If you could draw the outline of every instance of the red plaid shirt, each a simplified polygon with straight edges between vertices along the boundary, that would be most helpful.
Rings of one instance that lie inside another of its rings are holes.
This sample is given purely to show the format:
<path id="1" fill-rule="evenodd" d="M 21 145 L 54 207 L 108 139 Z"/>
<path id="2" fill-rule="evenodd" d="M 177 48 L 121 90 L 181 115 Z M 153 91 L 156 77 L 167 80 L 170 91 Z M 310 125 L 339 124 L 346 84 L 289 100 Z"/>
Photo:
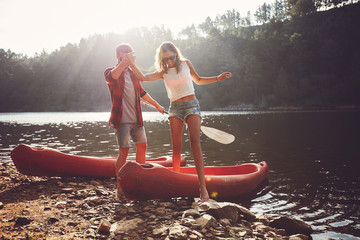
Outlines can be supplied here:
<path id="1" fill-rule="evenodd" d="M 123 111 L 123 106 L 122 102 L 124 89 L 125 85 L 125 81 L 124 77 L 125 71 L 123 71 L 118 80 L 111 77 L 111 70 L 116 67 L 112 67 L 107 69 L 106 68 L 104 75 L 105 75 L 105 79 L 108 85 L 111 96 L 112 106 L 111 115 L 109 121 L 109 126 L 114 127 L 112 128 L 118 129 L 119 125 L 120 125 Z M 139 80 L 135 76 L 131 70 L 129 70 L 130 76 L 133 82 L 136 98 L 136 104 L 137 124 L 143 127 L 143 122 L 141 109 L 140 98 L 144 96 L 146 92 L 142 87 Z"/>

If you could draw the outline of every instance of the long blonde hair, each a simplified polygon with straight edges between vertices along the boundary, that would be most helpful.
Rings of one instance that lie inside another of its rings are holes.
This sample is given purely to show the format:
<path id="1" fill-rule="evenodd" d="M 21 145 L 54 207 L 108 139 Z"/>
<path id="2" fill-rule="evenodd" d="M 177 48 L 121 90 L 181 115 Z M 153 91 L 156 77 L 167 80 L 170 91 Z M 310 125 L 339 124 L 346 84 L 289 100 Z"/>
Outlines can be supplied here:
<path id="1" fill-rule="evenodd" d="M 168 72 L 168 68 L 167 64 L 162 61 L 164 51 L 165 52 L 166 52 L 170 51 L 174 53 L 175 53 L 176 56 L 175 65 L 177 73 L 181 70 L 181 62 L 185 61 L 186 60 L 183 56 L 180 50 L 171 42 L 163 42 L 159 47 L 156 52 L 155 59 L 155 66 L 158 71 L 161 72 L 167 73 Z"/>

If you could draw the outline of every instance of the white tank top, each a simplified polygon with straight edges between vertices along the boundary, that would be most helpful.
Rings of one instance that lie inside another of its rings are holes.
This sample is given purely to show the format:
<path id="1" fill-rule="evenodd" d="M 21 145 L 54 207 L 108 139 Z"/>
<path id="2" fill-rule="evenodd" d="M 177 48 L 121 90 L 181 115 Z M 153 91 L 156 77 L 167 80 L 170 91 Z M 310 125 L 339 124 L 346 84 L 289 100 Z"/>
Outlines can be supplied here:
<path id="1" fill-rule="evenodd" d="M 169 68 L 167 73 L 163 74 L 163 78 L 168 96 L 171 102 L 175 101 L 183 97 L 190 95 L 195 94 L 192 78 L 191 73 L 190 75 L 190 70 L 186 62 L 185 61 L 181 63 L 181 68 L 179 72 L 180 73 L 176 73 L 176 68 Z"/>

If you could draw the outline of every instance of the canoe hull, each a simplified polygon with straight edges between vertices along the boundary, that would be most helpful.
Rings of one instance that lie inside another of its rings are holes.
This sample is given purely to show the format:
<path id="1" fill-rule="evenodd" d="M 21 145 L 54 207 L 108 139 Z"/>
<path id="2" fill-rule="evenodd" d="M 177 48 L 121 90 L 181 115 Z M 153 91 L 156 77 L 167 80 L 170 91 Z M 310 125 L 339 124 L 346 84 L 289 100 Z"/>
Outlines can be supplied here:
<path id="1" fill-rule="evenodd" d="M 126 197 L 133 200 L 161 199 L 175 197 L 199 197 L 199 185 L 195 167 L 185 167 L 181 168 L 180 173 L 175 172 L 169 169 L 156 164 L 139 164 L 135 162 L 127 162 L 119 171 L 120 178 L 120 183 Z M 266 162 L 261 162 L 256 164 L 252 163 L 235 166 L 205 167 L 206 184 L 210 196 L 214 199 L 226 199 L 235 198 L 253 191 L 267 178 L 269 168 Z"/>
<path id="2" fill-rule="evenodd" d="M 78 176 L 101 177 L 111 177 L 115 176 L 115 167 L 116 159 L 107 157 L 96 157 L 80 156 L 62 153 L 56 150 L 48 148 L 38 148 L 29 146 L 24 144 L 20 144 L 12 150 L 11 155 L 12 160 L 18 171 L 24 175 L 41 176 Z M 147 163 L 151 162 L 152 163 L 160 164 L 166 167 L 172 167 L 172 161 L 171 157 L 163 157 L 159 158 L 146 160 Z M 186 161 L 182 157 L 181 164 L 182 166 L 186 165 Z"/>

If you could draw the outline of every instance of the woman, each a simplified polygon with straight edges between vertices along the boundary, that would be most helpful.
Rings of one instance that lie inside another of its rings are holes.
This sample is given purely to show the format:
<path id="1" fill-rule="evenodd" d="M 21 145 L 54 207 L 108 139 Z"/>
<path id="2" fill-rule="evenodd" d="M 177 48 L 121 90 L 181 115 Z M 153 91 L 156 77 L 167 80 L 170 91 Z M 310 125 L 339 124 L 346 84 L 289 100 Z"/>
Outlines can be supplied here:
<path id="1" fill-rule="evenodd" d="M 171 133 L 173 153 L 173 165 L 175 171 L 180 171 L 180 162 L 182 147 L 182 136 L 185 121 L 188 126 L 191 148 L 199 180 L 200 201 L 205 201 L 209 200 L 209 195 L 206 188 L 203 156 L 201 148 L 200 139 L 201 116 L 199 103 L 195 96 L 195 93 L 192 81 L 199 85 L 212 83 L 226 79 L 231 77 L 231 72 L 226 72 L 214 77 L 200 77 L 196 72 L 191 62 L 183 57 L 179 49 L 172 42 L 163 42 L 157 50 L 155 58 L 156 72 L 144 75 L 138 70 L 132 61 L 132 68 L 136 76 L 142 81 L 153 81 L 163 79 L 170 102 L 169 117 Z"/>

